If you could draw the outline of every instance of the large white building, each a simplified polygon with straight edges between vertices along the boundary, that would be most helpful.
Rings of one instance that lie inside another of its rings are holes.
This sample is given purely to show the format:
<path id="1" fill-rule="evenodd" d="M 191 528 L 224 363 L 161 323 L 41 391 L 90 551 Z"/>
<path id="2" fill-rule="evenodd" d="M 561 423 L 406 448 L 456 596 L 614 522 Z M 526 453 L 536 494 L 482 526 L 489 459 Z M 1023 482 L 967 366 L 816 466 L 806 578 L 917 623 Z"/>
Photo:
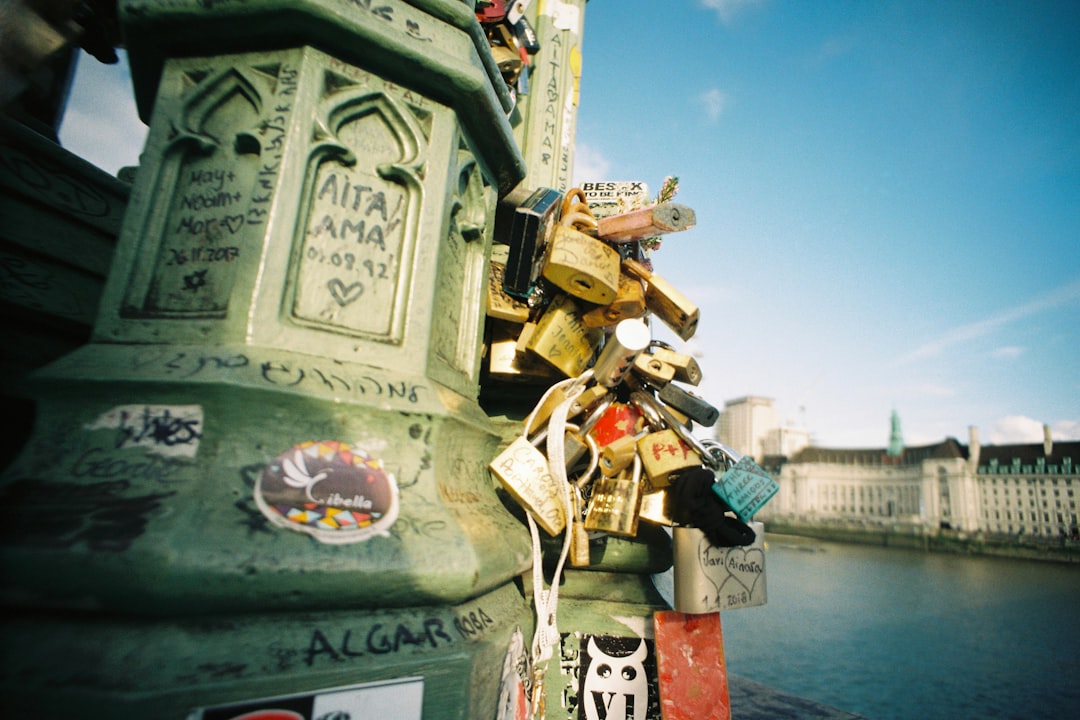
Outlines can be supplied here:
<path id="1" fill-rule="evenodd" d="M 778 458 L 779 468 L 772 467 L 781 488 L 778 493 L 758 514 L 757 520 L 781 520 L 792 523 L 829 523 L 890 527 L 898 525 L 919 526 L 928 531 L 943 529 L 996 534 L 1078 538 L 1077 494 L 1080 490 L 1080 441 L 1053 442 L 1048 429 L 1042 444 L 981 445 L 976 428 L 971 429 L 968 446 L 950 438 L 929 446 L 874 449 L 832 449 L 808 446 L 787 459 Z"/>
<path id="2" fill-rule="evenodd" d="M 790 456 L 810 443 L 809 434 L 806 430 L 780 424 L 773 399 L 759 396 L 747 396 L 726 402 L 720 416 L 717 436 L 720 442 L 742 454 L 750 456 L 760 463 L 770 456 Z"/>

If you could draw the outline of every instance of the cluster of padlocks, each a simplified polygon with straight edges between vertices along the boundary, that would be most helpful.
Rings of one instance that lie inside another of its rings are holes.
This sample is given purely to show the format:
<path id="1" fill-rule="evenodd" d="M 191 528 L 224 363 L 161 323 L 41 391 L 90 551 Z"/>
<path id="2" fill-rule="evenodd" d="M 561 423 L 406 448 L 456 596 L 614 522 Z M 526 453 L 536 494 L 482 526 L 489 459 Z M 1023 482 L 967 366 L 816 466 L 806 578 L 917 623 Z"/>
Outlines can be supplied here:
<path id="1" fill-rule="evenodd" d="M 529 76 L 528 69 L 531 64 L 531 57 L 539 51 L 540 47 L 536 32 L 524 14 L 530 2 L 510 0 L 476 0 L 475 15 L 487 37 L 493 57 L 512 96 L 529 94 Z"/>
<path id="2" fill-rule="evenodd" d="M 753 544 L 756 534 L 747 523 L 778 489 L 775 481 L 751 461 L 716 441 L 695 437 L 694 426 L 713 427 L 719 410 L 686 388 L 699 385 L 702 371 L 693 357 L 653 338 L 649 320 L 655 316 L 685 341 L 698 329 L 699 308 L 651 268 L 642 241 L 694 226 L 694 211 L 668 201 L 597 217 L 579 187 L 565 194 L 540 187 L 515 206 L 505 247 L 493 253 L 488 309 L 491 320 L 487 349 L 489 374 L 551 384 L 525 420 L 521 435 L 492 461 L 489 468 L 509 494 L 527 511 L 530 520 L 554 537 L 568 529 L 570 564 L 588 565 L 590 532 L 635 537 L 640 521 L 698 529 L 718 548 Z"/>
<path id="3" fill-rule="evenodd" d="M 600 534 L 635 538 L 642 521 L 669 527 L 674 543 L 674 614 L 655 613 L 658 644 L 663 636 L 680 648 L 691 641 L 691 624 L 704 634 L 701 652 L 716 654 L 719 631 L 718 610 L 764 603 L 762 527 L 751 518 L 779 489 L 775 480 L 752 461 L 712 439 L 698 439 L 694 426 L 711 427 L 718 420 L 719 410 L 690 391 L 703 380 L 696 359 L 654 338 L 650 322 L 656 318 L 684 341 L 696 334 L 699 308 L 653 270 L 645 247 L 656 248 L 662 235 L 689 229 L 696 221 L 693 209 L 671 202 L 678 180 L 669 177 L 654 203 L 627 209 L 626 203 L 589 203 L 582 187 L 564 194 L 548 188 L 512 194 L 503 201 L 513 214 L 499 219 L 488 287 L 487 377 L 546 387 L 523 422 L 521 432 L 488 466 L 504 490 L 524 509 L 533 540 L 533 596 L 538 624 L 532 645 L 534 709 L 543 703 L 543 666 L 559 636 L 555 621 L 559 579 L 566 560 L 576 568 L 590 565 L 590 542 Z M 549 588 L 544 588 L 539 530 L 564 540 Z M 661 696 L 668 696 L 679 681 L 661 668 Z"/>

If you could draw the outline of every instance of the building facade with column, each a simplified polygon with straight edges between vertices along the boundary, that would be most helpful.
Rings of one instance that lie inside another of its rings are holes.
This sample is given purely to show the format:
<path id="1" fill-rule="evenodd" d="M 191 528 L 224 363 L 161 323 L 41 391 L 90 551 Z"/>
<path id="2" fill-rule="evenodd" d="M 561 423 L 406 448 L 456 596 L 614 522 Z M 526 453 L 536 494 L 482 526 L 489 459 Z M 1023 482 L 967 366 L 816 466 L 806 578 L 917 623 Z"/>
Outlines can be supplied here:
<path id="1" fill-rule="evenodd" d="M 1053 442 L 1047 429 L 1044 443 L 997 445 L 981 445 L 976 428 L 971 428 L 967 446 L 950 437 L 936 444 L 915 447 L 868 449 L 836 449 L 808 446 L 788 459 L 780 458 L 771 466 L 781 489 L 756 518 L 763 521 L 776 520 L 788 525 L 835 525 L 872 528 L 906 528 L 934 533 L 943 530 L 1009 536 L 1078 538 L 1077 494 L 1080 490 L 1080 441 Z"/>

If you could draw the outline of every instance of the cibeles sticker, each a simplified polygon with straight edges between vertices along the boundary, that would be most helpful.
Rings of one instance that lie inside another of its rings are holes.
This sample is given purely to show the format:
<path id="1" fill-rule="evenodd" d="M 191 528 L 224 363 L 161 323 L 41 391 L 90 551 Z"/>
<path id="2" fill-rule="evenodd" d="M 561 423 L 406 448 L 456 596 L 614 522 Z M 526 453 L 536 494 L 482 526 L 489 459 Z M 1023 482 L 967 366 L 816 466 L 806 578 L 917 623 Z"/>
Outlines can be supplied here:
<path id="1" fill-rule="evenodd" d="M 267 466 L 255 486 L 255 501 L 262 511 L 275 525 L 310 534 L 321 542 L 339 544 L 363 541 L 377 535 L 386 536 L 399 514 L 399 493 L 394 476 L 385 470 L 380 460 L 359 449 L 338 440 L 300 443 L 279 456 Z"/>

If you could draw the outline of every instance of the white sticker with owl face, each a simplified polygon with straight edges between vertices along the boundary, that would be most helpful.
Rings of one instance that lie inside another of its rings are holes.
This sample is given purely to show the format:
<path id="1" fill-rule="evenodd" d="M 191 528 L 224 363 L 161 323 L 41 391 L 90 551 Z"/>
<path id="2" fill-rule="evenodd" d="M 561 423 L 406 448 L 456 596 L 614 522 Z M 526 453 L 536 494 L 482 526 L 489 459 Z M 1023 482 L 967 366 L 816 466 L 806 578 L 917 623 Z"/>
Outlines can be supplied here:
<path id="1" fill-rule="evenodd" d="M 661 720 L 658 699 L 654 644 L 652 640 L 640 638 L 591 635 L 584 635 L 581 640 L 579 677 L 581 678 L 578 695 L 578 720 Z"/>

